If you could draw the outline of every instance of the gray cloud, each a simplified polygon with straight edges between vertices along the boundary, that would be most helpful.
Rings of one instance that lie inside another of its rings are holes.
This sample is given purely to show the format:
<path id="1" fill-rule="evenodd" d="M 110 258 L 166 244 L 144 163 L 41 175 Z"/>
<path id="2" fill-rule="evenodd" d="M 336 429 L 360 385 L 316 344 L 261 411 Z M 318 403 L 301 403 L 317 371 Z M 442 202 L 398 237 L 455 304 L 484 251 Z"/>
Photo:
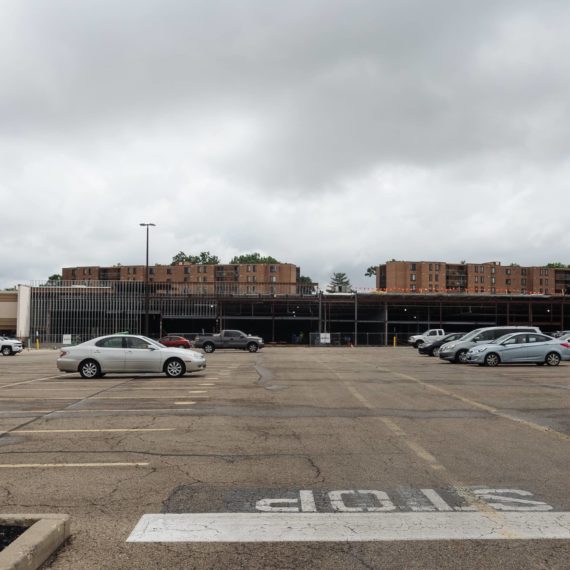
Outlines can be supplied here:
<path id="1" fill-rule="evenodd" d="M 245 251 L 261 251 L 301 265 L 304 272 L 324 283 L 332 271 L 345 271 L 362 287 L 373 283 L 362 276 L 367 266 L 387 259 L 498 260 L 537 264 L 565 258 L 568 163 L 569 78 L 564 56 L 569 50 L 570 7 L 562 1 L 390 1 L 294 1 L 289 3 L 206 1 L 60 1 L 4 3 L 0 32 L 0 221 L 6 246 L 0 271 L 0 286 L 47 276 L 66 265 L 141 262 L 143 239 L 138 222 L 156 221 L 152 242 L 154 261 L 167 262 L 176 251 L 213 251 L 225 259 Z"/>

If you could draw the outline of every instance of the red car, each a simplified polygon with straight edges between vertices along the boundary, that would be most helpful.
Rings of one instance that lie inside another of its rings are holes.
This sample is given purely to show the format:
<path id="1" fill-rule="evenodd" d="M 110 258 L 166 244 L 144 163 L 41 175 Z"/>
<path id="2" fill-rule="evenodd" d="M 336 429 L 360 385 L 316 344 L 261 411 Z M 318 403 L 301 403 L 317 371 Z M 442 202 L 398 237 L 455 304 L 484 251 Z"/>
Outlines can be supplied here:
<path id="1" fill-rule="evenodd" d="M 158 339 L 158 342 L 168 347 L 191 348 L 192 346 L 190 342 L 186 338 L 179 336 L 169 335 Z"/>

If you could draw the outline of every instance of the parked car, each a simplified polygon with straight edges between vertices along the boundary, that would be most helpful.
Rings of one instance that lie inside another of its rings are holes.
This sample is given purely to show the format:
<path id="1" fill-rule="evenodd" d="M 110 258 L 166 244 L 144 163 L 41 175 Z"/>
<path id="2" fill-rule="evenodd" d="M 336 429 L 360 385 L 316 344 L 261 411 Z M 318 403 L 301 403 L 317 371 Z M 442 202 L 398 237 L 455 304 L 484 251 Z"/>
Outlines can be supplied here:
<path id="1" fill-rule="evenodd" d="M 184 337 L 180 336 L 172 335 L 168 335 L 158 339 L 158 342 L 163 345 L 169 347 L 188 348 L 188 349 L 193 347 L 190 341 Z"/>
<path id="2" fill-rule="evenodd" d="M 466 363 L 467 352 L 472 348 L 478 344 L 485 343 L 487 344 L 506 334 L 518 332 L 541 333 L 538 327 L 504 326 L 500 327 L 490 327 L 475 329 L 457 341 L 446 343 L 440 347 L 439 357 L 453 363 Z"/>
<path id="3" fill-rule="evenodd" d="M 4 356 L 12 356 L 22 352 L 23 348 L 21 340 L 9 338 L 4 336 L 0 336 L 0 353 Z"/>
<path id="4" fill-rule="evenodd" d="M 117 335 L 119 334 L 95 338 L 75 346 L 63 348 L 57 361 L 57 366 L 60 371 L 69 373 L 79 372 L 83 378 L 95 378 L 110 373 L 164 373 L 169 377 L 180 377 L 187 373 L 206 369 L 206 361 L 204 356 L 196 351 L 177 348 L 167 347 L 147 337 L 135 335 Z"/>
<path id="5" fill-rule="evenodd" d="M 440 338 L 446 335 L 444 329 L 430 329 L 422 333 L 417 335 L 413 335 L 408 338 L 408 343 L 413 345 L 414 348 L 418 348 L 420 344 L 436 338 Z"/>
<path id="6" fill-rule="evenodd" d="M 504 335 L 492 343 L 475 346 L 468 351 L 466 359 L 467 363 L 491 366 L 495 366 L 505 363 L 533 363 L 540 365 L 556 366 L 563 360 L 570 360 L 570 343 L 539 333 L 516 333 Z"/>
<path id="7" fill-rule="evenodd" d="M 194 341 L 193 348 L 201 348 L 207 353 L 211 353 L 218 349 L 229 348 L 246 350 L 250 352 L 255 352 L 264 347 L 264 343 L 263 338 L 257 336 L 247 335 L 241 331 L 237 330 L 222 330 L 219 334 L 215 334 L 207 336 L 197 336 Z"/>
<path id="8" fill-rule="evenodd" d="M 555 338 L 558 338 L 570 336 L 570 330 L 563 330 L 561 331 L 556 331 L 551 335 Z"/>
<path id="9" fill-rule="evenodd" d="M 438 356 L 440 348 L 443 344 L 453 341 L 458 340 L 463 337 L 467 333 L 463 332 L 456 332 L 448 334 L 441 338 L 437 338 L 431 341 L 427 341 L 423 343 L 418 346 L 418 352 L 421 354 L 426 354 L 430 356 Z"/>

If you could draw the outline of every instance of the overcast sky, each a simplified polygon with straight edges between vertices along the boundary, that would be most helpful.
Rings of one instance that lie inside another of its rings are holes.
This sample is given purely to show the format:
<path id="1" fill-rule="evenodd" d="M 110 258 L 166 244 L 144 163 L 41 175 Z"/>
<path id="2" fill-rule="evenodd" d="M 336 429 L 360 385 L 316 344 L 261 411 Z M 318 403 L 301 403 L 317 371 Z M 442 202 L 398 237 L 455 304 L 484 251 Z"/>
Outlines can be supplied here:
<path id="1" fill-rule="evenodd" d="M 566 1 L 426 0 L 239 0 L 48 0 L 0 0 L 0 211 L 1 243 L 0 288 L 45 278 L 67 266 L 145 263 L 145 236 L 139 222 L 156 222 L 151 232 L 150 263 L 167 263 L 180 250 L 192 255 L 208 249 L 227 263 L 235 254 L 256 251 L 299 265 L 304 273 L 325 286 L 332 271 L 346 272 L 355 286 L 374 287 L 364 270 L 389 259 L 504 262 L 538 266 L 555 260 L 570 264 L 570 92 L 570 4 Z"/>

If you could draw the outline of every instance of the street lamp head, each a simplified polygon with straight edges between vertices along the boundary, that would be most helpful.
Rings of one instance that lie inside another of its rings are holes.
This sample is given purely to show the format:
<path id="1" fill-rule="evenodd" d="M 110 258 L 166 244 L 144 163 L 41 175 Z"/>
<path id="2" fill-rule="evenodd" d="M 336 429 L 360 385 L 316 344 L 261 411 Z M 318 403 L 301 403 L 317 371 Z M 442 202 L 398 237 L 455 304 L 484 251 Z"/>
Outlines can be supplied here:
<path id="1" fill-rule="evenodd" d="M 154 227 L 157 225 L 153 223 L 141 223 L 138 225 L 143 226 L 149 227 L 150 226 Z"/>

